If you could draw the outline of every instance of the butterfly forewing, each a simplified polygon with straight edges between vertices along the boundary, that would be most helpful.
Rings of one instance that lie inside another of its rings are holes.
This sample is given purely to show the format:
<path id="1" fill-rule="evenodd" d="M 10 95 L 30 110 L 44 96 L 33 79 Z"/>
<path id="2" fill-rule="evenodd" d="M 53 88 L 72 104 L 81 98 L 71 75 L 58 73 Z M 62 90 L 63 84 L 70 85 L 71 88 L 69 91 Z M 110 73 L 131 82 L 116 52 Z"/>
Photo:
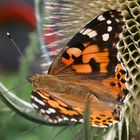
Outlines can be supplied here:
<path id="1" fill-rule="evenodd" d="M 63 121 L 72 122 L 84 122 L 83 118 L 87 102 L 87 98 L 89 97 L 90 109 L 90 125 L 95 126 L 105 127 L 116 123 L 120 118 L 120 114 L 119 110 L 114 106 L 122 104 L 124 99 L 127 94 L 127 90 L 125 84 L 125 71 L 117 59 L 117 53 L 116 44 L 119 39 L 119 34 L 122 32 L 124 23 L 120 12 L 114 10 L 110 10 L 105 12 L 98 16 L 90 22 L 77 33 L 64 48 L 60 54 L 55 58 L 51 66 L 47 75 L 33 75 L 28 79 L 34 84 L 34 89 L 32 93 L 32 101 L 33 107 L 39 111 L 44 117 L 48 122 L 52 123 L 65 122 Z"/>
<path id="2" fill-rule="evenodd" d="M 71 67 L 76 74 L 90 74 L 90 77 L 94 77 L 95 73 L 96 74 L 96 78 L 98 77 L 102 77 L 105 75 L 114 75 L 114 70 L 118 62 L 116 55 L 117 55 L 116 43 L 119 39 L 119 34 L 121 33 L 123 25 L 123 19 L 119 11 L 111 10 L 105 12 L 101 15 L 100 15 L 87 24 L 82 30 L 78 32 L 66 46 L 61 53 L 57 56 L 49 70 L 50 75 L 51 74 L 55 74 L 60 72 L 60 70 L 63 74 L 63 69 L 65 73 L 66 71 L 66 66 L 67 68 L 67 72 L 71 71 Z"/>

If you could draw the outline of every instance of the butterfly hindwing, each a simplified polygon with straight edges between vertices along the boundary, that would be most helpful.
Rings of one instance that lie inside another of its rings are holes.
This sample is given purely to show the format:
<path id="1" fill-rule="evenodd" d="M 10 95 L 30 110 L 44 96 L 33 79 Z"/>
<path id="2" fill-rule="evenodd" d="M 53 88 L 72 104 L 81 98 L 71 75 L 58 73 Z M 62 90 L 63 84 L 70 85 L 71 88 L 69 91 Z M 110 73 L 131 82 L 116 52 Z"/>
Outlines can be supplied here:
<path id="1" fill-rule="evenodd" d="M 56 123 L 72 121 L 73 122 L 83 122 L 83 120 L 82 113 L 78 107 L 74 107 L 69 105 L 65 102 L 52 96 L 42 89 L 37 89 L 33 91 L 32 92 L 32 97 L 31 95 L 32 103 L 33 107 L 37 110 L 43 115 L 44 115 L 49 122 Z"/>
<path id="2" fill-rule="evenodd" d="M 85 106 L 84 105 L 83 103 L 84 102 L 79 102 L 79 98 L 77 98 L 76 97 L 75 102 L 70 102 L 74 103 L 70 105 L 70 103 L 63 100 L 57 98 L 48 93 L 42 89 L 37 89 L 33 91 L 32 92 L 32 97 L 31 95 L 32 103 L 33 107 L 43 115 L 47 122 L 55 124 L 60 123 L 79 123 L 84 122 L 83 113 L 84 115 L 85 111 L 81 105 Z M 108 103 L 106 103 L 106 106 L 103 102 L 99 102 L 97 101 L 93 104 L 91 104 L 90 109 L 91 112 L 90 117 L 90 124 L 93 126 L 97 126 L 106 127 L 111 125 L 112 124 L 116 123 L 119 119 L 119 112 L 116 112 L 114 108 L 108 105 Z M 77 102 L 76 105 L 78 106 L 75 106 L 75 103 L 76 102 Z M 85 101 L 86 101 L 87 100 L 82 99 Z"/>

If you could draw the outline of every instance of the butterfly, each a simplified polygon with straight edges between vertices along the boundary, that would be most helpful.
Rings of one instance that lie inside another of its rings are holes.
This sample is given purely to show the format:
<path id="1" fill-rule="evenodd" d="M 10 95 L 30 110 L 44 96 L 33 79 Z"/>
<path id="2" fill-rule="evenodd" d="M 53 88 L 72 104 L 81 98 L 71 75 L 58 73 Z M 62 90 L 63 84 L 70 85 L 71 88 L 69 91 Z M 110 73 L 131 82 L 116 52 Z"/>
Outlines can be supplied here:
<path id="1" fill-rule="evenodd" d="M 119 40 L 119 36 L 123 30 L 124 24 L 123 17 L 119 11 L 115 10 L 109 10 L 104 12 L 98 16 L 90 22 L 84 27 L 72 38 L 58 55 L 53 61 L 49 69 L 47 74 L 38 74 L 32 75 L 27 78 L 33 85 L 33 90 L 31 95 L 31 99 L 32 105 L 48 122 L 54 124 L 66 122 L 80 123 L 84 122 L 83 116 L 84 116 L 87 103 L 88 102 L 90 107 L 89 120 L 91 126 L 107 127 L 118 122 L 121 118 L 121 114 L 118 106 L 123 104 L 124 99 L 128 93 L 128 91 L 125 85 L 125 80 L 126 72 L 124 68 L 117 58 L 117 50 L 116 45 Z"/>

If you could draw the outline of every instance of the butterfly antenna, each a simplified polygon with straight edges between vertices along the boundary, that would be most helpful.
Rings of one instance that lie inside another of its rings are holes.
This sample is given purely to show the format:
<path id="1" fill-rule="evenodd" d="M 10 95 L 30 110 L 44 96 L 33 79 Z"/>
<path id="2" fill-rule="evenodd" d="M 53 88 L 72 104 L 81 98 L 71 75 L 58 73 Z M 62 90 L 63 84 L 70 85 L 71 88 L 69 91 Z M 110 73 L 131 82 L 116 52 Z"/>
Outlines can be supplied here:
<path id="1" fill-rule="evenodd" d="M 27 80 L 26 82 L 21 82 L 23 83 L 18 84 L 18 86 L 16 86 L 5 91 L 5 92 L 9 92 L 14 90 L 18 88 L 22 88 L 20 87 L 23 86 L 27 84 L 28 84 Z"/>
<path id="2" fill-rule="evenodd" d="M 22 57 L 23 57 L 23 55 L 19 48 L 12 37 L 8 31 L 7 34 L 7 35 L 9 39 L 10 39 L 14 46 Z"/>

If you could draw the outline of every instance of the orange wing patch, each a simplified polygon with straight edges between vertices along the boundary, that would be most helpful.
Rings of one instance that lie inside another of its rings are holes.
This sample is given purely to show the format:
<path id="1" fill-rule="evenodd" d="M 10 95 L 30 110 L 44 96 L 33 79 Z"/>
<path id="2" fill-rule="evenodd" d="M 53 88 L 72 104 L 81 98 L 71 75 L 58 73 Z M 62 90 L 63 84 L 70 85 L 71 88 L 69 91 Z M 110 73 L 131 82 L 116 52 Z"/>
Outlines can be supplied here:
<path id="1" fill-rule="evenodd" d="M 86 46 L 86 48 L 84 49 L 82 54 L 84 55 L 85 54 L 90 54 L 95 53 L 100 51 L 98 46 L 96 45 L 91 45 L 93 44 Z"/>
<path id="2" fill-rule="evenodd" d="M 100 51 L 99 46 L 91 44 L 92 45 L 86 46 L 86 48 L 82 51 L 78 48 L 69 48 L 66 52 L 66 53 L 68 57 L 69 58 L 62 57 L 61 60 L 64 64 L 68 65 L 72 65 L 72 67 L 75 71 L 77 73 L 91 73 L 95 71 L 96 71 L 96 65 L 94 68 L 94 65 L 98 64 L 99 69 L 100 73 L 107 73 L 108 71 L 107 72 L 107 67 L 110 61 L 109 58 L 109 50 L 106 48 L 102 49 L 102 51 Z M 73 57 L 79 58 L 79 64 L 74 64 L 77 63 Z M 95 64 L 91 65 L 90 63 L 93 59 L 95 62 Z"/>
<path id="3" fill-rule="evenodd" d="M 124 68 L 121 63 L 119 63 L 116 68 L 116 76 L 118 80 L 118 84 L 120 88 L 121 86 L 121 90 L 127 89 L 125 84 L 126 70 L 125 72 Z"/>
<path id="4" fill-rule="evenodd" d="M 91 73 L 92 71 L 92 69 L 90 65 L 88 64 L 80 64 L 76 65 L 72 65 L 72 67 L 76 72 L 77 73 Z"/>
<path id="5" fill-rule="evenodd" d="M 97 53 L 93 53 L 89 54 L 91 53 L 85 54 L 83 54 L 82 61 L 83 59 L 83 63 L 89 63 L 92 58 L 95 59 L 96 62 L 99 63 L 108 63 L 109 61 L 109 53 L 107 52 L 101 52 Z"/>
<path id="6" fill-rule="evenodd" d="M 118 96 L 118 100 L 119 102 L 123 102 L 123 101 L 128 93 L 128 91 L 126 87 L 126 83 L 125 85 L 126 81 L 125 80 L 126 72 L 122 66 L 120 62 L 116 67 L 115 76 L 111 78 L 107 78 L 103 80 L 103 84 L 110 87 L 112 89 L 112 93 L 111 94 L 115 97 L 117 98 Z"/>
<path id="7" fill-rule="evenodd" d="M 78 48 L 70 48 L 66 51 L 69 57 L 67 60 L 65 57 L 60 58 L 62 59 L 60 60 L 67 65 L 69 65 L 73 63 L 74 62 L 74 58 L 73 60 L 72 56 L 79 57 L 82 53 L 82 51 Z"/>
<path id="8" fill-rule="evenodd" d="M 91 125 L 94 126 L 94 125 L 99 126 L 106 127 L 111 125 L 109 124 L 113 124 L 117 123 L 120 119 L 120 113 L 115 110 L 113 112 L 111 109 L 107 109 L 105 110 L 101 111 L 103 112 L 97 111 L 95 111 L 91 114 L 90 119 Z"/>

